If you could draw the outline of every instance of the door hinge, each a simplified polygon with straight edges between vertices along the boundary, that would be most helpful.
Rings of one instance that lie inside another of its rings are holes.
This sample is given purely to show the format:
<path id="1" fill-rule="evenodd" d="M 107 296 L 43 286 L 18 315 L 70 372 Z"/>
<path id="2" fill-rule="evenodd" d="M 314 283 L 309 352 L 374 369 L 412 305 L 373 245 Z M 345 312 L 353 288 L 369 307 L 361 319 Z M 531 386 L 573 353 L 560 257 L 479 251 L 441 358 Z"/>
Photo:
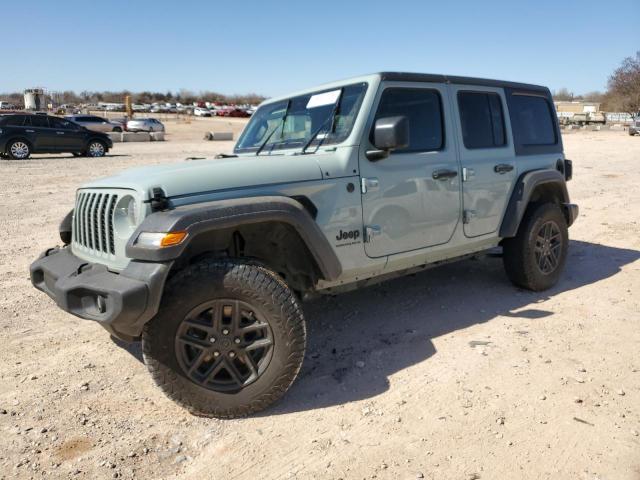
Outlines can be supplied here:
<path id="1" fill-rule="evenodd" d="M 373 226 L 366 226 L 365 231 L 365 242 L 367 243 L 371 243 L 374 241 L 375 237 L 379 236 L 382 232 L 382 230 L 380 226 L 376 225 L 371 225 Z"/>
<path id="2" fill-rule="evenodd" d="M 463 182 L 471 181 L 474 177 L 475 176 L 475 172 L 474 170 L 470 168 L 464 167 L 462 170 L 462 178 Z"/>
<path id="3" fill-rule="evenodd" d="M 369 191 L 373 191 L 378 189 L 379 187 L 379 180 L 376 178 L 367 178 L 363 177 L 361 180 L 361 194 L 365 194 Z"/>
<path id="4" fill-rule="evenodd" d="M 475 210 L 464 210 L 463 215 L 463 223 L 465 224 L 469 224 L 472 219 L 477 215 Z"/>

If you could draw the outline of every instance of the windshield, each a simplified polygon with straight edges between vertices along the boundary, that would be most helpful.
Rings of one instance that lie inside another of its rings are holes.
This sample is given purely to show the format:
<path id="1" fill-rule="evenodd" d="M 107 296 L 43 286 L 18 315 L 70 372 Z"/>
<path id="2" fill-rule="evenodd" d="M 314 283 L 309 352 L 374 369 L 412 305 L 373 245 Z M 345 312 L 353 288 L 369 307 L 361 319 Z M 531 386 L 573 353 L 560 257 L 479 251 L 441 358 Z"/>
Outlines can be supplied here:
<path id="1" fill-rule="evenodd" d="M 339 143 L 346 139 L 350 133 L 356 118 L 366 90 L 366 82 L 338 88 L 318 91 L 262 106 L 256 111 L 239 139 L 234 151 L 237 153 L 258 151 L 264 142 L 262 153 L 288 148 L 303 147 L 315 132 L 326 123 L 328 132 L 330 123 L 326 121 L 339 101 L 332 133 L 318 134 L 313 142 L 317 144 L 321 140 L 323 145 Z"/>

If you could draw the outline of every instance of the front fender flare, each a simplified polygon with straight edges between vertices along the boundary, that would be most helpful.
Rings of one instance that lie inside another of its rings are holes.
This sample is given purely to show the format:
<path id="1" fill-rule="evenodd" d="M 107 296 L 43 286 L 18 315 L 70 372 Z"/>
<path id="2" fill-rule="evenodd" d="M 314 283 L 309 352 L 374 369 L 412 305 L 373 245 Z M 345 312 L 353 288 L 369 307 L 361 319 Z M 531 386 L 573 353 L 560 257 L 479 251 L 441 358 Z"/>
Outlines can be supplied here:
<path id="1" fill-rule="evenodd" d="M 541 185 L 546 185 L 553 184 L 557 186 L 560 192 L 560 202 L 562 207 L 570 202 L 565 179 L 563 174 L 557 170 L 551 169 L 541 169 L 527 172 L 521 175 L 517 181 L 506 209 L 499 233 L 500 238 L 507 238 L 514 237 L 517 233 L 521 221 L 535 189 Z M 573 219 L 567 218 L 569 225 Z"/>
<path id="2" fill-rule="evenodd" d="M 300 236 L 313 256 L 325 280 L 336 280 L 342 274 L 342 266 L 334 251 L 323 232 L 305 208 L 296 200 L 282 196 L 263 196 L 213 201 L 182 206 L 169 210 L 154 213 L 145 218 L 131 237 L 126 247 L 126 253 L 129 258 L 146 261 L 163 262 L 179 258 L 183 253 L 193 238 L 202 233 L 242 225 L 269 222 L 282 222 L 291 225 Z M 187 241 L 175 246 L 151 249 L 138 246 L 135 241 L 141 232 L 170 232 L 173 231 L 187 231 Z"/>

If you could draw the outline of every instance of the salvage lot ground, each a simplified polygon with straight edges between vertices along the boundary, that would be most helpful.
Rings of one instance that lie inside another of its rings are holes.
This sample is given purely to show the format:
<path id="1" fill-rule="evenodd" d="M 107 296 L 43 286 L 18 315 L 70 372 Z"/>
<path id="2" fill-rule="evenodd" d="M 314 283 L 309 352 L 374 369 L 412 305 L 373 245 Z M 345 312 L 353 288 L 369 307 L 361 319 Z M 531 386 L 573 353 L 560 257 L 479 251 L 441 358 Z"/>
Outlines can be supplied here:
<path id="1" fill-rule="evenodd" d="M 413 478 L 640 479 L 640 220 L 638 216 L 640 201 L 640 139 L 621 132 L 579 132 L 565 135 L 565 150 L 576 166 L 570 191 L 582 214 L 570 233 L 572 241 L 566 274 L 559 285 L 545 294 L 521 291 L 508 284 L 499 258 L 464 261 L 364 290 L 304 304 L 309 326 L 309 350 L 299 380 L 281 402 L 263 414 L 243 420 L 222 421 L 192 417 L 170 402 L 153 385 L 136 348 L 115 345 L 98 325 L 61 313 L 46 296 L 30 288 L 27 266 L 42 250 L 56 243 L 57 223 L 72 206 L 75 188 L 82 182 L 132 166 L 172 161 L 230 151 L 232 143 L 204 142 L 202 136 L 208 129 L 240 131 L 243 119 L 201 119 L 189 124 L 168 123 L 168 142 L 117 144 L 109 157 L 97 160 L 60 155 L 37 156 L 23 163 L 0 161 L 0 226 L 2 230 L 0 302 L 0 478 L 263 478 L 377 478 L 382 479 Z"/>

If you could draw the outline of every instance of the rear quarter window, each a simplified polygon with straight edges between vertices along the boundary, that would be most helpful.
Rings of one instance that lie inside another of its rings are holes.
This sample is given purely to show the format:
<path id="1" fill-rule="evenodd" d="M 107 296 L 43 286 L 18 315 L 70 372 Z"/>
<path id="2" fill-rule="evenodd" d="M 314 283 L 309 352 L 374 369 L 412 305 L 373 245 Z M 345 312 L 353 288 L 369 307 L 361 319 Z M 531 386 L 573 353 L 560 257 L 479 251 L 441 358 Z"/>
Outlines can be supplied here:
<path id="1" fill-rule="evenodd" d="M 25 116 L 23 115 L 10 115 L 12 116 L 7 116 L 4 122 L 3 121 L 3 125 L 8 126 L 21 126 L 24 124 Z"/>
<path id="2" fill-rule="evenodd" d="M 515 151 L 517 155 L 524 155 L 562 153 L 562 142 L 557 124 L 555 111 L 548 91 L 533 91 L 509 89 L 505 89 L 508 93 L 508 108 L 512 127 Z"/>
<path id="3" fill-rule="evenodd" d="M 512 98 L 512 116 L 514 120 L 514 133 L 517 142 L 524 146 L 537 145 L 553 145 L 557 143 L 556 134 L 551 109 L 546 98 L 538 96 L 515 94 Z"/>

